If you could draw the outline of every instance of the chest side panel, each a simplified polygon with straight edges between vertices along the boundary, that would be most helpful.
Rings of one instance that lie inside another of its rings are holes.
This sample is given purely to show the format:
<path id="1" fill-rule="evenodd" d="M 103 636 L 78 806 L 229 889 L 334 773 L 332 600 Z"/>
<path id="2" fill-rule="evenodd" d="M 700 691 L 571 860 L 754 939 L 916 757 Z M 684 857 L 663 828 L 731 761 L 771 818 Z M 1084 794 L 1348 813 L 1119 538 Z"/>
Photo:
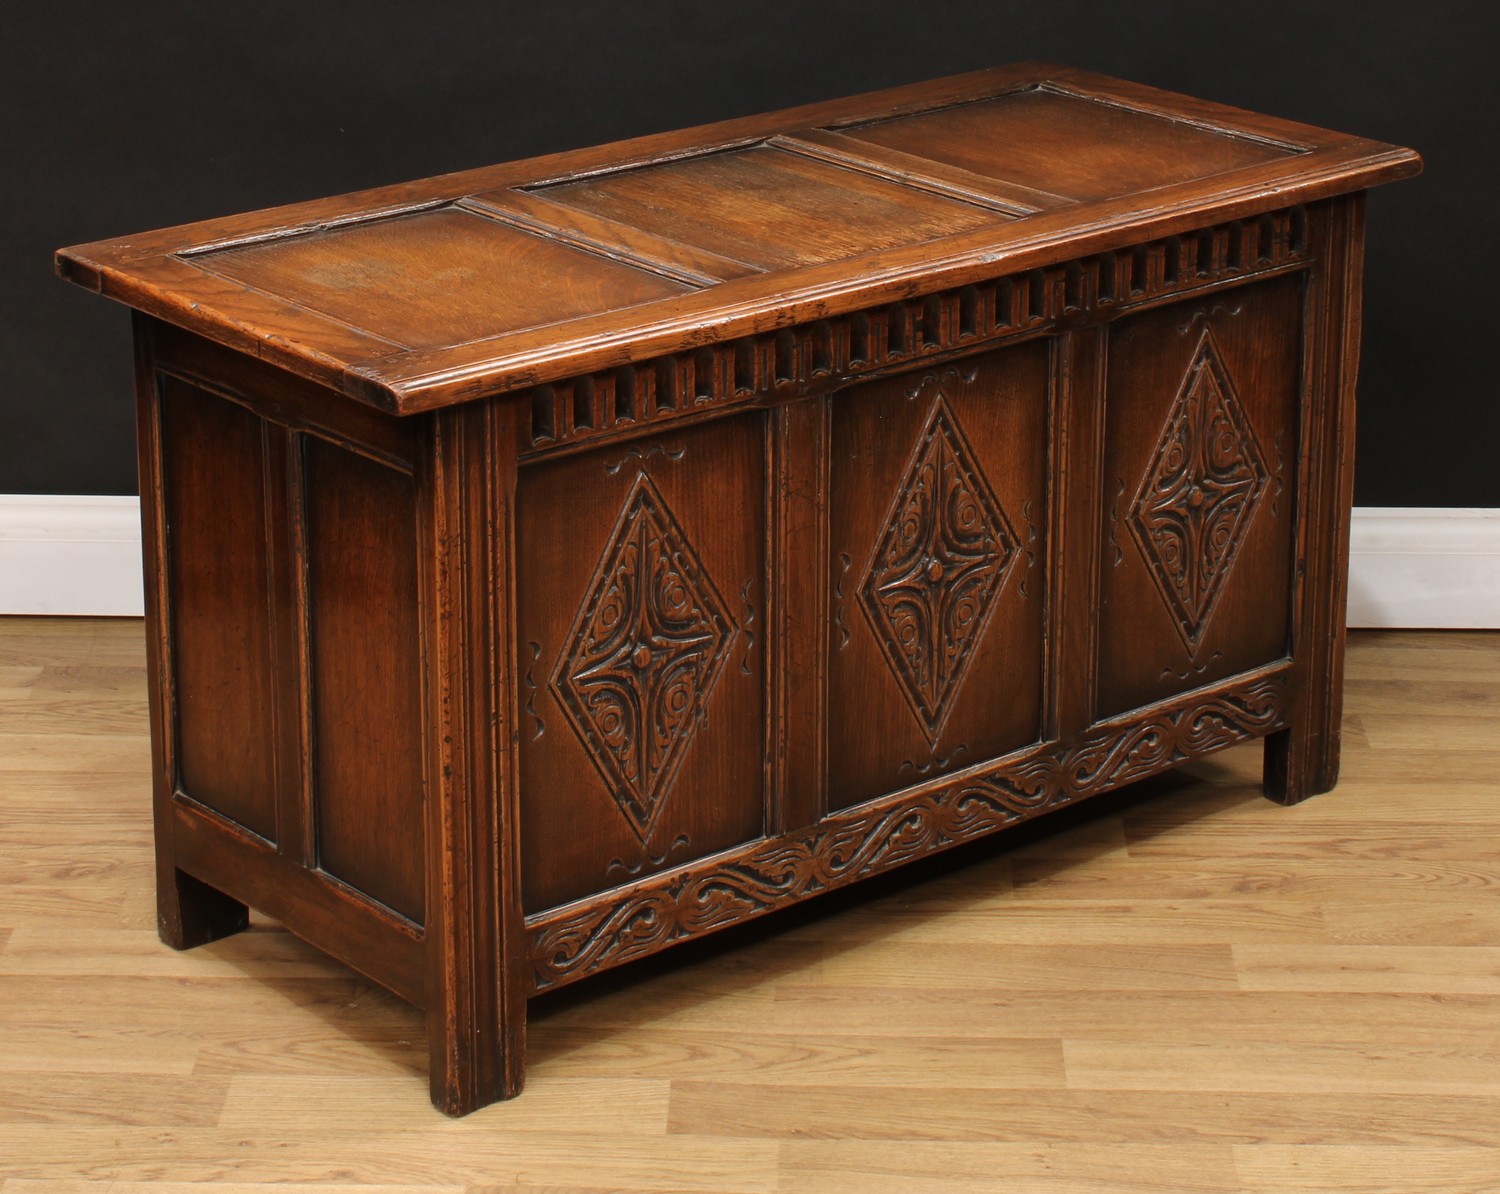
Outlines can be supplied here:
<path id="1" fill-rule="evenodd" d="M 159 380 L 168 593 L 175 696 L 176 784 L 187 796 L 269 842 L 278 839 L 274 753 L 275 681 L 271 629 L 272 576 L 264 545 L 268 534 L 262 421 L 242 407 L 225 401 L 173 376 Z"/>

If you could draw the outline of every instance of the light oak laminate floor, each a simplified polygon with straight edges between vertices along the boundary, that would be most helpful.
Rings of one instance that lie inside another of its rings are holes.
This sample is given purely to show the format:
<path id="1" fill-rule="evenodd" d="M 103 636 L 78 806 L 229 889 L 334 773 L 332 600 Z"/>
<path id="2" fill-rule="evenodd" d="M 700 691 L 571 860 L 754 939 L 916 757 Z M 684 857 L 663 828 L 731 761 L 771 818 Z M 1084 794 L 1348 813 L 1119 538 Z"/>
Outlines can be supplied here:
<path id="1" fill-rule="evenodd" d="M 1500 634 L 1360 632 L 1350 636 L 1344 780 L 1335 792 L 1288 810 L 1260 798 L 1258 747 L 1235 750 L 1048 821 L 533 1003 L 528 1084 L 522 1098 L 449 1122 L 428 1106 L 421 1014 L 261 919 L 245 934 L 183 955 L 159 945 L 154 930 L 142 628 L 138 621 L 0 619 L 0 1194 L 492 1194 L 499 1191 L 1277 1191 L 1500 1192 Z"/>

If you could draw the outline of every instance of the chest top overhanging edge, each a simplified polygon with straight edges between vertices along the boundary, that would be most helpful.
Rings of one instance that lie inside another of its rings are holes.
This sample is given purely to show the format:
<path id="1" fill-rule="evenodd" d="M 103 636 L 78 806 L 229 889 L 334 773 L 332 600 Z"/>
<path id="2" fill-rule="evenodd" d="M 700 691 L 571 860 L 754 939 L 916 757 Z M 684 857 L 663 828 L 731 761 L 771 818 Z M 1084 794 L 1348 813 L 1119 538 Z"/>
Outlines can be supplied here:
<path id="1" fill-rule="evenodd" d="M 1407 177 L 1421 170 L 1416 152 L 1068 68 L 1031 63 L 59 250 L 57 268 L 66 279 L 386 410 L 406 414 L 904 299 L 1200 226 L 1208 220 L 1238 219 Z"/>

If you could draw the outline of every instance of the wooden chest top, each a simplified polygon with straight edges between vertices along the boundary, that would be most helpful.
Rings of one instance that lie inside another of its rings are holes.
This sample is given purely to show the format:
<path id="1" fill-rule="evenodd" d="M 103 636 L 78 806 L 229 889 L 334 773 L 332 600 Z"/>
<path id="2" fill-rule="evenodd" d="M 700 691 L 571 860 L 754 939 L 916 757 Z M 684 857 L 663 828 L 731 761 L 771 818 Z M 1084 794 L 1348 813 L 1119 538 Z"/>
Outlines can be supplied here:
<path id="1" fill-rule="evenodd" d="M 1230 218 L 1241 218 L 1415 174 L 1421 163 L 1414 152 L 1052 65 L 1024 64 L 795 109 L 61 250 L 57 269 L 68 279 L 391 412 L 410 413 L 908 298 Z"/>

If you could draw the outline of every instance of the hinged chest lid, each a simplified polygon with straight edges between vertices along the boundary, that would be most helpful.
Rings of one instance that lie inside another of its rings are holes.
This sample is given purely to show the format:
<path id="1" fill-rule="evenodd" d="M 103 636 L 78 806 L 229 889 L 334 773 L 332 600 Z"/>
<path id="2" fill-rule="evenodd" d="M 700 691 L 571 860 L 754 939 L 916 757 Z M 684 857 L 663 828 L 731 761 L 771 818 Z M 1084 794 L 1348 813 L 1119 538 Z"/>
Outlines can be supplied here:
<path id="1" fill-rule="evenodd" d="M 1202 225 L 1343 193 L 1417 173 L 1421 160 L 1411 151 L 1054 66 L 1027 63 L 828 103 L 61 250 L 57 269 L 72 281 L 387 410 L 409 413 L 906 298 Z"/>

